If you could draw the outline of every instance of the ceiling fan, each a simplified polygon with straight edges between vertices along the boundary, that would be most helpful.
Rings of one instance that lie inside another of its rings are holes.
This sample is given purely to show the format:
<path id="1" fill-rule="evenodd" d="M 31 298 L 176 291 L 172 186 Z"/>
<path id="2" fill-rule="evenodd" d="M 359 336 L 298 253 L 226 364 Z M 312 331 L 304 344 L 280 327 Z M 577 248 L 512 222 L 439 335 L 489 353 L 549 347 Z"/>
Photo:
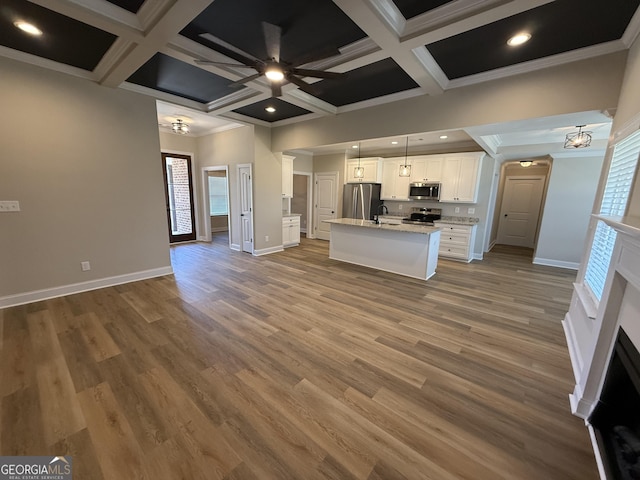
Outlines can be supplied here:
<path id="1" fill-rule="evenodd" d="M 194 60 L 198 65 L 211 65 L 254 69 L 257 73 L 233 82 L 230 86 L 243 85 L 264 75 L 270 82 L 273 98 L 282 96 L 281 81 L 287 81 L 293 83 L 302 90 L 312 95 L 317 95 L 316 88 L 299 77 L 309 77 L 325 79 L 335 79 L 343 77 L 346 73 L 340 73 L 309 69 L 299 68 L 297 66 L 340 54 L 339 49 L 331 47 L 310 58 L 306 58 L 295 63 L 289 63 L 280 59 L 280 52 L 282 32 L 281 27 L 266 22 L 262 22 L 263 31 L 268 59 L 264 60 L 255 57 L 216 37 L 209 33 L 200 34 L 200 37 L 205 39 L 236 54 L 242 63 L 236 64 L 204 60 Z"/>

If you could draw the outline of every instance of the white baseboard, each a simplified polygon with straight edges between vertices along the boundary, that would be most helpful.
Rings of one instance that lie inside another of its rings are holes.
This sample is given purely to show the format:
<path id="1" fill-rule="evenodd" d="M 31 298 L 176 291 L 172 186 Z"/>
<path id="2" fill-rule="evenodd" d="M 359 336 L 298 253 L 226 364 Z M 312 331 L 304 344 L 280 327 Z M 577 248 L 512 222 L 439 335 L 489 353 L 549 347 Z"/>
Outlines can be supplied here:
<path id="1" fill-rule="evenodd" d="M 211 228 L 211 233 L 226 232 L 228 231 L 228 227 L 213 227 L 215 228 Z"/>
<path id="2" fill-rule="evenodd" d="M 233 244 L 233 242 L 230 246 L 230 249 L 236 251 L 241 251 L 240 245 L 238 244 Z"/>
<path id="3" fill-rule="evenodd" d="M 535 264 L 563 268 L 575 270 L 578 270 L 580 265 L 579 262 L 570 262 L 558 260 L 541 258 L 539 257 L 535 257 L 532 263 Z"/>
<path id="4" fill-rule="evenodd" d="M 260 256 L 268 254 L 280 252 L 284 251 L 284 249 L 282 245 L 278 245 L 280 246 L 269 247 L 264 249 L 254 250 L 253 255 L 254 256 Z"/>
<path id="5" fill-rule="evenodd" d="M 138 272 L 99 279 L 57 287 L 12 295 L 0 297 L 0 309 L 44 300 L 83 292 L 137 281 L 162 276 L 173 274 L 173 270 L 171 266 L 167 266 Z"/>
<path id="6" fill-rule="evenodd" d="M 472 258 L 475 260 L 483 260 L 483 253 L 473 253 Z"/>

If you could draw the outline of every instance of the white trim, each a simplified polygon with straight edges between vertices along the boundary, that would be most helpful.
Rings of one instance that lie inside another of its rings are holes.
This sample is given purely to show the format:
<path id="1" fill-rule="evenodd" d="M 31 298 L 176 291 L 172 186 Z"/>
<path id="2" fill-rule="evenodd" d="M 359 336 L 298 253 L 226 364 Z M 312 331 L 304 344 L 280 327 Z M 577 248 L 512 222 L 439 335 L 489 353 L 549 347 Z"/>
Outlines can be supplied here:
<path id="1" fill-rule="evenodd" d="M 562 324 L 569 353 L 575 381 L 578 382 L 583 366 L 582 357 L 579 352 L 578 343 L 569 312 L 567 312 L 562 322 Z"/>
<path id="2" fill-rule="evenodd" d="M 607 476 L 605 468 L 602 459 L 602 455 L 595 435 L 595 431 L 593 427 L 589 423 L 585 422 L 587 426 L 595 456 L 596 461 L 600 477 L 602 479 L 606 480 Z"/>
<path id="3" fill-rule="evenodd" d="M 229 246 L 231 246 L 232 229 L 230 212 L 231 208 L 230 182 L 228 165 L 214 165 L 210 166 L 201 167 L 202 195 L 203 206 L 202 210 L 204 237 L 206 242 L 211 242 L 212 238 L 211 233 L 214 231 L 211 227 L 209 197 L 209 192 L 208 171 L 225 171 L 227 186 L 227 203 L 228 207 L 227 222 L 227 229 L 229 232 Z M 226 231 L 224 230 L 216 230 L 219 231 Z"/>
<path id="4" fill-rule="evenodd" d="M 252 254 L 254 256 L 260 256 L 284 251 L 283 245 L 279 245 L 277 246 L 269 247 L 267 248 L 254 250 Z"/>
<path id="5" fill-rule="evenodd" d="M 234 251 L 241 251 L 240 246 L 241 245 L 237 244 L 231 243 L 230 245 L 230 249 Z"/>
<path id="6" fill-rule="evenodd" d="M 483 260 L 483 253 L 473 253 L 472 256 L 472 260 Z"/>
<path id="7" fill-rule="evenodd" d="M 45 289 L 0 297 L 0 309 L 54 298 L 117 285 L 173 274 L 173 270 L 171 266 L 166 266 L 147 270 L 83 282 Z"/>
<path id="8" fill-rule="evenodd" d="M 534 257 L 532 264 L 542 265 L 575 270 L 579 270 L 580 262 L 571 262 L 559 260 L 543 258 L 538 257 Z"/>

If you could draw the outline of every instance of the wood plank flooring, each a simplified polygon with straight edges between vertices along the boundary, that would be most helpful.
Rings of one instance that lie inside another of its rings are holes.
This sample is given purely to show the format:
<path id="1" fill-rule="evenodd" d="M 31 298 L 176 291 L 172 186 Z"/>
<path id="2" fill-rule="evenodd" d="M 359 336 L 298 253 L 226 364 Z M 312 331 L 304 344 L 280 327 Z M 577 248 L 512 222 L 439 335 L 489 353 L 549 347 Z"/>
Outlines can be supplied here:
<path id="1" fill-rule="evenodd" d="M 597 479 L 597 471 L 585 424 L 569 412 L 568 397 L 573 381 L 561 323 L 569 302 L 574 272 L 530 264 L 530 259 L 506 248 L 486 255 L 485 261 L 466 264 L 440 260 L 436 276 L 425 282 L 329 260 L 327 242 L 303 239 L 300 247 L 258 258 L 228 249 L 226 236 L 216 236 L 213 243 L 176 246 L 170 251 L 175 275 L 0 310 L 0 455 L 72 455 L 76 479 L 263 479 L 381 479 L 482 480 Z"/>

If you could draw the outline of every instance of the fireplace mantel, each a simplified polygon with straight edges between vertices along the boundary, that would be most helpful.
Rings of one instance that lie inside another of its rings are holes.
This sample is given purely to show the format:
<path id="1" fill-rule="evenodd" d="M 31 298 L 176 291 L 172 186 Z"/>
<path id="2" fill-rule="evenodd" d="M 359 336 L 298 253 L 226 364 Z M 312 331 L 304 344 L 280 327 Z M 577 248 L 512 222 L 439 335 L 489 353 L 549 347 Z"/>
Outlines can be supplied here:
<path id="1" fill-rule="evenodd" d="M 617 231 L 617 236 L 602 297 L 596 308 L 585 293 L 583 285 L 576 283 L 571 305 L 563 323 L 576 381 L 574 390 L 570 396 L 571 407 L 573 414 L 587 420 L 598 402 L 613 349 L 622 319 L 626 318 L 624 328 L 634 345 L 640 350 L 640 315 L 632 315 L 632 322 L 628 312 L 637 310 L 640 296 L 640 217 L 617 217 L 595 215 L 596 219 L 605 223 Z M 595 452 L 601 471 L 601 477 L 605 478 L 593 432 L 590 427 Z"/>

